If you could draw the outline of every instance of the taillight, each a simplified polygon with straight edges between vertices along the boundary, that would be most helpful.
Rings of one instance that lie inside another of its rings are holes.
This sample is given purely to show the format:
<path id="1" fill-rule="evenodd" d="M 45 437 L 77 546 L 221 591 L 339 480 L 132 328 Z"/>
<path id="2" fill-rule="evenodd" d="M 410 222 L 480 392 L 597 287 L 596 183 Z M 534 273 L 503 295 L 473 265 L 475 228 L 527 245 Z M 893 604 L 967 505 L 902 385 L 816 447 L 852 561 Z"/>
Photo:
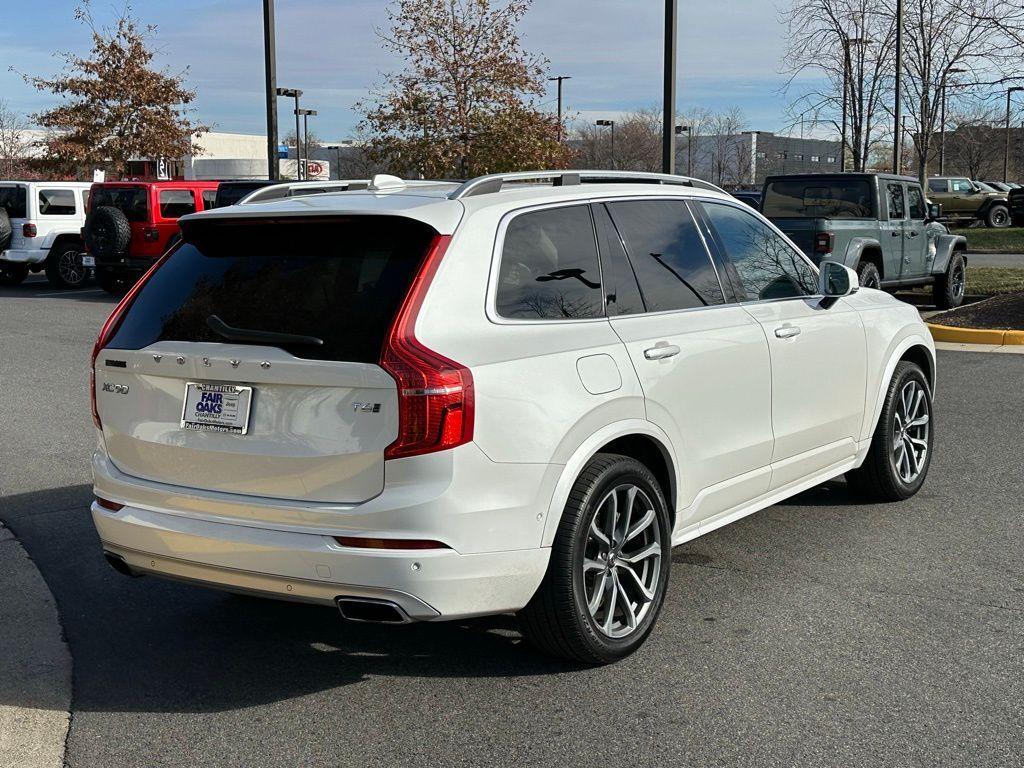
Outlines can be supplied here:
<path id="1" fill-rule="evenodd" d="M 816 234 L 814 250 L 818 254 L 829 254 L 832 252 L 834 244 L 834 237 L 833 233 L 827 232 L 822 232 Z"/>
<path id="2" fill-rule="evenodd" d="M 102 429 L 102 425 L 98 412 L 96 394 L 95 367 L 98 355 L 115 334 L 123 320 L 125 314 L 134 301 L 138 293 L 151 276 L 163 263 L 168 255 L 164 255 L 142 276 L 123 298 L 109 316 L 102 327 L 92 350 L 90 365 L 90 395 L 93 421 L 97 428 Z"/>
<path id="3" fill-rule="evenodd" d="M 143 231 L 143 237 L 144 241 L 149 242 L 154 242 L 158 241 L 159 237 L 159 230 L 155 227 L 146 227 Z"/>
<path id="4" fill-rule="evenodd" d="M 428 453 L 453 448 L 472 440 L 474 421 L 473 379 L 469 369 L 427 348 L 415 336 L 415 324 L 427 291 L 452 237 L 439 235 L 434 238 L 389 332 L 382 351 L 380 365 L 396 380 L 398 391 L 399 421 L 398 437 L 385 451 L 385 459 L 392 459 Z"/>
<path id="5" fill-rule="evenodd" d="M 22 230 L 23 236 L 26 238 L 34 238 L 37 234 L 37 226 L 33 223 L 24 223 Z"/>
<path id="6" fill-rule="evenodd" d="M 334 540 L 340 545 L 353 548 L 378 549 L 415 550 L 450 549 L 447 544 L 434 540 L 396 539 L 386 539 L 340 536 L 334 536 Z"/>
<path id="7" fill-rule="evenodd" d="M 97 496 L 96 501 L 99 506 L 110 511 L 117 512 L 121 510 L 126 505 L 115 502 Z"/>

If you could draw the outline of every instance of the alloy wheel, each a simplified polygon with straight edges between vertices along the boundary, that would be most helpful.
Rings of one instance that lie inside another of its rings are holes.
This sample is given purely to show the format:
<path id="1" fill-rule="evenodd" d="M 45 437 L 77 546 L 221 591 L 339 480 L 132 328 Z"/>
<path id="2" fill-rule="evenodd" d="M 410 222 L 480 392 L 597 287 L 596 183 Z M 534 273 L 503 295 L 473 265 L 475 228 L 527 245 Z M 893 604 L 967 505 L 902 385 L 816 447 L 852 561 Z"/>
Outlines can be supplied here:
<path id="1" fill-rule="evenodd" d="M 622 484 L 609 491 L 598 504 L 590 524 L 582 561 L 584 592 L 589 614 L 598 630 L 606 636 L 618 639 L 630 635 L 642 624 L 650 609 L 660 588 L 662 547 L 661 532 L 654 505 L 642 488 L 632 484 Z"/>
<path id="2" fill-rule="evenodd" d="M 916 380 L 911 380 L 904 385 L 899 394 L 894 412 L 894 420 L 892 454 L 893 465 L 902 482 L 909 485 L 920 476 L 926 465 L 929 447 L 930 411 L 927 393 L 922 385 Z"/>
<path id="3" fill-rule="evenodd" d="M 950 286 L 952 293 L 955 298 L 959 298 L 963 296 L 965 291 L 965 270 L 961 261 L 954 268 L 950 277 Z"/>
<path id="4" fill-rule="evenodd" d="M 59 255 L 57 265 L 59 274 L 62 280 L 69 286 L 76 286 L 83 282 L 86 276 L 86 268 L 82 265 L 81 258 L 75 250 L 69 249 Z"/>

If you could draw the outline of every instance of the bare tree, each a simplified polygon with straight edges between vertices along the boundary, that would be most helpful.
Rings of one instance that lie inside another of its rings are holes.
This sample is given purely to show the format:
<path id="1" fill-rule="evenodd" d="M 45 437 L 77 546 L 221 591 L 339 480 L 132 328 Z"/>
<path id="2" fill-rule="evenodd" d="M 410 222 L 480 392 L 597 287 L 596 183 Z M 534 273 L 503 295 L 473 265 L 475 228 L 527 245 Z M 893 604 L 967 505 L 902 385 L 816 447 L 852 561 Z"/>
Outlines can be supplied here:
<path id="1" fill-rule="evenodd" d="M 993 178 L 1001 174 L 1003 158 L 1002 128 L 997 128 L 1001 120 L 998 108 L 975 101 L 950 114 L 948 121 L 953 130 L 947 130 L 946 143 L 947 170 L 974 179 Z"/>
<path id="2" fill-rule="evenodd" d="M 822 85 L 802 94 L 791 103 L 788 110 L 794 126 L 810 114 L 814 123 L 829 122 L 839 134 L 843 126 L 844 92 L 846 97 L 847 126 L 846 143 L 855 171 L 864 171 L 875 147 L 883 138 L 889 122 L 882 120 L 890 103 L 893 88 L 895 27 L 891 8 L 892 0 L 795 0 L 780 16 L 790 33 L 782 70 L 790 76 L 783 91 L 790 94 L 809 76 L 821 81 Z"/>
<path id="3" fill-rule="evenodd" d="M 583 168 L 594 168 L 657 172 L 661 170 L 661 112 L 654 108 L 646 108 L 616 118 L 614 128 L 614 157 L 612 151 L 612 132 L 608 127 L 598 126 L 591 122 L 578 126 L 571 136 L 577 150 L 577 164 Z"/>
<path id="4" fill-rule="evenodd" d="M 747 145 L 741 135 L 747 126 L 745 117 L 739 108 L 734 107 L 726 111 L 712 115 L 703 127 L 707 134 L 704 138 L 698 140 L 695 146 L 700 150 L 700 163 L 695 158 L 695 168 L 710 168 L 712 177 L 708 180 L 720 186 L 740 186 L 750 181 L 751 162 Z"/>
<path id="5" fill-rule="evenodd" d="M 12 178 L 18 176 L 29 152 L 31 145 L 27 132 L 29 126 L 22 116 L 10 109 L 5 101 L 0 101 L 0 178 Z"/>

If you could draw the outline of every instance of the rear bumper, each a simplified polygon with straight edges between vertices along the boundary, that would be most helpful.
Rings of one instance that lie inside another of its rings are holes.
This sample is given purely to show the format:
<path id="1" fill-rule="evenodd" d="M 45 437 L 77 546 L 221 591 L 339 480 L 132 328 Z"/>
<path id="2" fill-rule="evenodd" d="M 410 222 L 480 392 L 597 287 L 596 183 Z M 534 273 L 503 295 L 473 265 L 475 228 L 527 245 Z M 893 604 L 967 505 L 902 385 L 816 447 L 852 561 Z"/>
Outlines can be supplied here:
<path id="1" fill-rule="evenodd" d="M 37 264 L 43 262 L 47 259 L 49 253 L 49 249 L 10 249 L 0 252 L 0 261 L 28 264 Z"/>
<path id="2" fill-rule="evenodd" d="M 96 259 L 96 271 L 112 273 L 141 275 L 150 269 L 156 261 L 157 257 L 144 257 L 140 258 L 130 257 L 122 257 L 122 258 L 111 260 Z"/>
<path id="3" fill-rule="evenodd" d="M 544 574 L 550 550 L 544 548 L 466 555 L 451 550 L 407 551 L 362 550 L 342 547 L 329 535 L 273 530 L 194 519 L 170 512 L 153 511 L 127 506 L 115 513 L 92 504 L 92 517 L 105 551 L 120 556 L 133 571 L 224 589 L 289 600 L 332 605 L 339 596 L 392 601 L 414 620 L 445 620 L 508 612 L 522 608 L 532 596 Z"/>

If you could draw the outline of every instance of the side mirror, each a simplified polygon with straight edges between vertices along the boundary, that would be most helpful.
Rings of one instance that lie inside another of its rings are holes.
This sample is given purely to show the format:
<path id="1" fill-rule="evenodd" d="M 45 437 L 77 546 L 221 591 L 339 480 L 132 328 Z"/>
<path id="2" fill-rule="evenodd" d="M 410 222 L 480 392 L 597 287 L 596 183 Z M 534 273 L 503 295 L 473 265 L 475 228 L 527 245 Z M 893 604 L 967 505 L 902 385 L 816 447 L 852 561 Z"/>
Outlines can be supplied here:
<path id="1" fill-rule="evenodd" d="M 939 203 L 928 202 L 928 219 L 932 221 L 938 221 L 942 216 L 942 205 Z"/>
<path id="2" fill-rule="evenodd" d="M 819 278 L 818 291 L 823 297 L 835 299 L 853 294 L 859 289 L 859 282 L 857 274 L 853 269 L 834 261 L 823 261 L 819 267 Z"/>

